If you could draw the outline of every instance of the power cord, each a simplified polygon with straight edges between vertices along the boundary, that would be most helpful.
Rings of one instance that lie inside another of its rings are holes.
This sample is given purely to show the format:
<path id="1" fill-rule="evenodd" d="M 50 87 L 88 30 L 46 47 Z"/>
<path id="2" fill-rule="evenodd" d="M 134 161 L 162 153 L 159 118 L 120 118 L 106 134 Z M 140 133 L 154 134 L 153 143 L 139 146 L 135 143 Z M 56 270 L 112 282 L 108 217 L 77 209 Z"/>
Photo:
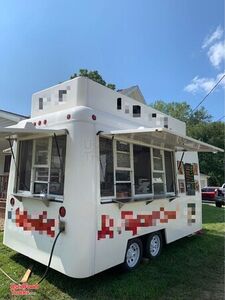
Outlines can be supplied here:
<path id="1" fill-rule="evenodd" d="M 59 236 L 65 229 L 66 228 L 60 228 L 60 230 L 57 235 L 52 246 L 52 247 L 49 259 L 48 265 L 43 275 L 40 280 L 39 280 L 37 284 L 40 284 L 46 277 L 49 270 L 52 258 L 53 253 L 55 246 L 57 240 Z"/>
<path id="2" fill-rule="evenodd" d="M 41 278 L 38 282 L 37 284 L 40 284 L 46 277 L 49 270 L 53 254 L 53 253 L 55 246 L 57 240 L 60 234 L 65 231 L 65 224 L 62 222 L 61 221 L 60 229 L 53 243 L 49 259 L 48 265 L 44 273 Z M 0 267 L 0 271 L 9 279 L 14 283 L 20 285 L 22 284 L 20 283 L 19 283 L 12 278 L 1 268 Z"/>
<path id="3" fill-rule="evenodd" d="M 13 279 L 1 268 L 0 267 L 0 271 L 9 279 L 14 283 L 18 285 L 20 285 L 20 283 L 19 283 Z"/>

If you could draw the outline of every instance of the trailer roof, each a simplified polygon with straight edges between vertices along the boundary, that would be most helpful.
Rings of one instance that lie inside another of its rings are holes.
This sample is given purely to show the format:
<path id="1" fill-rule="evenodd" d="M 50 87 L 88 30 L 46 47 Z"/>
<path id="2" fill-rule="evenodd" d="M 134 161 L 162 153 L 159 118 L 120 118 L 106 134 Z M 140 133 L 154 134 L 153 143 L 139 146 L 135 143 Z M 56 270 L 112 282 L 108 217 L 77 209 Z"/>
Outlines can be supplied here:
<path id="1" fill-rule="evenodd" d="M 64 129 L 37 129 L 32 123 L 28 122 L 27 122 L 25 126 L 21 128 L 15 126 L 14 128 L 13 126 L 9 127 L 0 127 L 0 139 L 14 138 L 18 137 L 23 138 L 33 135 L 42 137 L 51 136 L 55 134 L 58 135 L 66 134 L 68 130 Z"/>
<path id="2" fill-rule="evenodd" d="M 140 142 L 154 146 L 160 147 L 177 151 L 186 151 L 209 152 L 224 152 L 224 150 L 222 149 L 208 144 L 197 140 L 190 137 L 181 135 L 174 132 L 165 128 L 138 128 L 136 129 L 118 130 L 107 132 L 101 132 L 100 135 L 111 137 L 127 139 L 133 142 Z"/>

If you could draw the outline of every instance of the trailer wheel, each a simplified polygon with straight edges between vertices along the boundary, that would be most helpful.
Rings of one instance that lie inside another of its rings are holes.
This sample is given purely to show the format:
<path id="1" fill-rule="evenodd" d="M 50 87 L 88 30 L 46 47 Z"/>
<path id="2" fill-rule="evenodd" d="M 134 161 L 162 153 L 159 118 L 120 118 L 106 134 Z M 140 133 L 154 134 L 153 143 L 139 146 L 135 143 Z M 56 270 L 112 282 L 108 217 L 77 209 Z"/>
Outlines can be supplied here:
<path id="1" fill-rule="evenodd" d="M 162 236 L 160 232 L 156 232 L 149 234 L 149 235 L 146 242 L 146 256 L 149 258 L 153 259 L 159 256 L 161 252 L 162 248 Z"/>
<path id="2" fill-rule="evenodd" d="M 122 264 L 124 270 L 131 271 L 139 266 L 139 265 L 142 258 L 143 249 L 142 242 L 139 238 L 136 238 L 129 241 L 128 242 L 127 248 L 126 250 L 125 259 L 123 265 Z"/>

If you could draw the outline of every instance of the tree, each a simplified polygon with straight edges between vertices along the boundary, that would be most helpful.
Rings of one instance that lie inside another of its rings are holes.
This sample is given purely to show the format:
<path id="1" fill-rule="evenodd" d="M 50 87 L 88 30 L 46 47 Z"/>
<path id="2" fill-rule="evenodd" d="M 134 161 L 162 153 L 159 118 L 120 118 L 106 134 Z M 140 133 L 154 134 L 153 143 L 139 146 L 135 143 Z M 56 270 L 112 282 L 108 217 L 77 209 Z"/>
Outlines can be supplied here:
<path id="1" fill-rule="evenodd" d="M 224 148 L 224 123 L 220 122 L 211 122 L 211 116 L 203 106 L 201 108 L 193 112 L 191 106 L 185 102 L 180 103 L 176 102 L 167 103 L 161 100 L 151 105 L 151 106 L 160 111 L 178 119 L 182 121 L 186 122 L 187 128 L 187 135 L 204 142 L 211 144 L 220 148 Z M 199 153 L 199 160 L 200 168 L 201 172 L 206 174 L 210 176 L 209 183 L 211 185 L 217 186 L 221 186 L 224 181 L 224 157 L 223 153 Z"/>
<path id="2" fill-rule="evenodd" d="M 204 107 L 202 107 L 194 112 L 192 112 L 192 109 L 190 105 L 185 102 L 173 102 L 167 103 L 161 100 L 157 101 L 153 104 L 151 104 L 152 107 L 156 109 L 182 121 L 186 123 L 187 127 L 187 132 L 189 132 L 189 127 L 191 127 L 196 124 L 200 122 L 210 122 L 212 117 L 208 113 Z"/>
<path id="3" fill-rule="evenodd" d="M 89 77 L 87 78 L 91 79 L 96 82 L 113 90 L 117 89 L 116 88 L 115 84 L 110 83 L 106 84 L 105 80 L 103 80 L 102 76 L 96 70 L 94 71 L 89 71 L 86 69 L 80 69 L 78 74 L 76 73 L 75 73 L 69 77 L 72 79 L 80 76 L 85 77 Z"/>
<path id="4" fill-rule="evenodd" d="M 199 153 L 199 158 L 200 168 L 201 172 L 206 174 L 210 176 L 209 181 L 209 185 L 214 186 L 221 186 L 224 182 L 224 154 L 220 152 L 221 153 Z M 189 128 L 189 134 L 194 138 L 199 140 L 216 146 L 223 149 L 224 147 L 224 123 L 220 122 L 214 122 L 210 123 L 200 123 L 196 125 Z"/>

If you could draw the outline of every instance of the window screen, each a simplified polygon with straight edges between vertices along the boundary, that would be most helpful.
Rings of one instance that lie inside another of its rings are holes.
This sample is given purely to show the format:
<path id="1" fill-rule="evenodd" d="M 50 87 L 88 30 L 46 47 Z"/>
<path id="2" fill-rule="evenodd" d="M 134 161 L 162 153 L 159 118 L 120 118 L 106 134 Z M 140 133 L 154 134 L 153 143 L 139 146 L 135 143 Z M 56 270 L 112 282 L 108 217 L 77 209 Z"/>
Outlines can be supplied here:
<path id="1" fill-rule="evenodd" d="M 163 159 L 162 150 L 157 149 L 153 149 L 153 160 L 154 170 L 158 170 L 162 171 L 163 169 Z"/>
<path id="2" fill-rule="evenodd" d="M 5 156 L 4 167 L 4 173 L 9 173 L 11 160 L 11 155 L 7 155 Z"/>
<path id="3" fill-rule="evenodd" d="M 165 168 L 166 180 L 166 184 L 167 192 L 174 192 L 174 175 L 173 158 L 173 153 L 168 151 L 165 151 L 164 155 L 165 161 Z"/>
<path id="4" fill-rule="evenodd" d="M 153 175 L 154 192 L 155 195 L 161 195 L 165 193 L 164 188 L 164 174 L 163 172 L 159 173 L 160 172 L 154 172 Z"/>
<path id="5" fill-rule="evenodd" d="M 101 195 L 102 197 L 109 196 L 113 196 L 114 194 L 114 179 L 113 158 L 113 149 L 112 140 L 101 138 L 99 139 L 100 155 L 100 181 L 101 185 L 100 187 L 101 191 Z"/>
<path id="6" fill-rule="evenodd" d="M 135 194 L 147 194 L 152 192 L 151 168 L 150 152 L 150 148 L 138 145 L 133 145 L 133 149 L 134 167 L 134 172 L 135 190 Z"/>
<path id="7" fill-rule="evenodd" d="M 65 162 L 66 146 L 66 136 L 60 136 L 55 139 L 56 138 L 53 138 L 52 143 L 51 164 L 50 173 L 50 181 L 49 192 L 50 194 L 63 195 L 64 185 Z"/>
<path id="8" fill-rule="evenodd" d="M 19 162 L 18 181 L 18 189 L 20 190 L 29 191 L 30 189 L 31 175 L 32 161 L 32 157 L 33 141 L 29 140 L 27 141 L 21 141 L 20 144 Z"/>
<path id="9" fill-rule="evenodd" d="M 41 139 L 37 139 L 35 145 L 35 165 L 48 165 L 48 156 L 49 142 L 49 138 L 45 138 Z"/>
<path id="10" fill-rule="evenodd" d="M 126 198 L 131 197 L 131 183 L 117 183 L 116 188 L 116 197 L 119 198 Z"/>
<path id="11" fill-rule="evenodd" d="M 32 188 L 31 192 L 35 194 L 45 193 L 55 195 L 63 195 L 64 185 L 65 162 L 66 148 L 66 136 L 58 136 L 55 138 L 47 138 L 23 141 L 20 142 L 19 159 L 19 168 L 17 184 L 17 189 L 21 191 L 30 191 L 30 185 Z M 33 185 L 31 185 L 31 177 Z"/>
<path id="12" fill-rule="evenodd" d="M 118 170 L 116 172 L 116 181 L 131 181 L 130 176 L 130 171 Z"/>
<path id="13" fill-rule="evenodd" d="M 130 145 L 127 143 L 122 142 L 118 141 L 117 141 L 116 145 L 117 151 L 117 167 L 124 168 L 130 168 Z"/>

